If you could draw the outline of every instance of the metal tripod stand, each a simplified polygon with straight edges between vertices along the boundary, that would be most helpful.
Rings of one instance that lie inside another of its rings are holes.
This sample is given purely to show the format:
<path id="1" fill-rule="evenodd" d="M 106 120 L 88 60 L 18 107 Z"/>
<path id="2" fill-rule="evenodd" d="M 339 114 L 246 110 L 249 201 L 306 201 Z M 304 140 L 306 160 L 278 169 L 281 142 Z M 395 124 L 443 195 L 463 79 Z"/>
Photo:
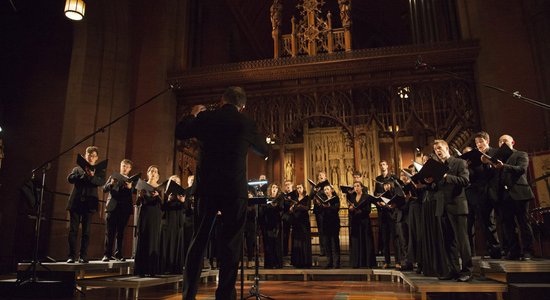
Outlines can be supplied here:
<path id="1" fill-rule="evenodd" d="M 275 300 L 268 296 L 261 294 L 260 289 L 259 266 L 259 233 L 257 229 L 258 227 L 259 205 L 262 204 L 266 204 L 268 198 L 262 197 L 255 198 L 249 198 L 249 204 L 255 204 L 255 220 L 254 220 L 256 232 L 255 243 L 255 266 L 254 283 L 250 289 L 249 294 L 245 299 L 249 299 L 251 298 L 259 300 L 264 299 Z"/>

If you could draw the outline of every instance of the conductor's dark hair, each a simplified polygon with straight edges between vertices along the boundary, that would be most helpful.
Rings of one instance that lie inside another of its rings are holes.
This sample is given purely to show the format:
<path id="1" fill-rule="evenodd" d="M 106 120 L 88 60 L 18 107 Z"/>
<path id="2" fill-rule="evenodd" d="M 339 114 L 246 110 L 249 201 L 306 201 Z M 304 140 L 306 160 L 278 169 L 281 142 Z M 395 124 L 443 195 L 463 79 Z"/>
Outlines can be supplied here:
<path id="1" fill-rule="evenodd" d="M 246 104 L 247 99 L 245 91 L 241 87 L 231 86 L 226 89 L 223 95 L 223 99 L 228 103 L 232 104 L 238 107 L 239 108 L 243 108 Z"/>

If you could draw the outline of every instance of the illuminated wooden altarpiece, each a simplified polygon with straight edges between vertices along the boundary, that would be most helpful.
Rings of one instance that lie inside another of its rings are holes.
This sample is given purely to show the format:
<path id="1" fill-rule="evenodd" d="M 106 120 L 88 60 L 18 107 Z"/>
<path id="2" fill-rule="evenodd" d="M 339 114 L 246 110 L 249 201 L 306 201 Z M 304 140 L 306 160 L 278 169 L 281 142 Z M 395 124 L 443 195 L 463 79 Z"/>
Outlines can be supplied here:
<path id="1" fill-rule="evenodd" d="M 277 159 L 268 160 L 266 170 L 270 179 L 280 182 L 291 174 L 295 182 L 305 182 L 305 178 L 314 178 L 317 171 L 325 170 L 333 182 L 349 183 L 349 168 L 363 172 L 368 180 L 378 173 L 377 163 L 381 159 L 387 159 L 395 170 L 407 165 L 420 153 L 429 149 L 429 142 L 435 138 L 445 138 L 452 147 L 460 149 L 471 141 L 471 136 L 479 127 L 479 117 L 475 86 L 473 82 L 473 65 L 479 48 L 475 41 L 432 45 L 380 48 L 322 55 L 246 62 L 193 69 L 170 79 L 170 83 L 178 85 L 178 115 L 188 113 L 192 105 L 200 103 L 216 104 L 225 87 L 232 85 L 243 85 L 248 95 L 246 113 L 255 119 L 261 131 L 275 140 L 272 156 Z M 182 143 L 178 149 L 179 171 L 193 170 L 194 152 L 192 143 Z M 437 70 L 417 70 L 414 65 L 419 56 Z M 452 71 L 467 79 L 458 79 L 442 71 Z M 285 171 L 285 166 L 293 166 L 292 170 Z"/>

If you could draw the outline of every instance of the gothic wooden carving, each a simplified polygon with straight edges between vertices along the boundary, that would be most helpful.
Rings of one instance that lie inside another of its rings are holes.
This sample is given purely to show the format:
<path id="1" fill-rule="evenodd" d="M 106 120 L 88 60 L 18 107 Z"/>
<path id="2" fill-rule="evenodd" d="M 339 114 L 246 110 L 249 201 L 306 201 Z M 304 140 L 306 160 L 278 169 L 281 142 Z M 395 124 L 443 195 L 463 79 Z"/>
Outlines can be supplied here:
<path id="1" fill-rule="evenodd" d="M 224 88 L 228 85 L 238 84 L 244 87 L 248 95 L 246 113 L 255 119 L 264 135 L 276 137 L 278 146 L 303 144 L 304 151 L 314 155 L 316 151 L 321 151 L 322 160 L 306 159 L 305 177 L 313 178 L 317 169 L 323 168 L 340 183 L 348 182 L 350 167 L 361 172 L 368 178 L 372 178 L 378 173 L 379 143 L 393 141 L 395 146 L 406 140 L 415 142 L 414 147 L 426 145 L 433 138 L 444 138 L 454 147 L 460 149 L 471 140 L 471 136 L 479 127 L 475 87 L 473 82 L 454 78 L 444 73 L 414 70 L 415 53 L 423 53 L 424 60 L 436 65 L 448 66 L 466 78 L 473 78 L 472 62 L 477 52 L 473 44 L 461 43 L 452 45 L 435 45 L 431 49 L 427 46 L 409 47 L 421 52 L 402 51 L 401 47 L 389 49 L 382 55 L 383 50 L 353 52 L 348 55 L 323 58 L 319 56 L 305 64 L 298 64 L 302 57 L 287 61 L 283 59 L 220 66 L 196 70 L 171 80 L 182 84 L 182 89 L 177 91 L 179 115 L 184 114 L 195 103 L 217 103 Z M 331 147 L 328 142 L 317 141 L 318 145 L 308 145 L 306 141 L 316 140 L 306 133 L 322 131 L 337 128 L 340 145 Z M 295 158 L 282 154 L 279 168 L 281 180 L 291 177 L 295 180 L 303 180 L 295 177 Z M 394 156 L 394 166 L 398 167 L 401 160 L 400 151 L 410 152 L 414 150 L 398 148 Z M 179 146 L 192 155 L 193 144 L 188 142 Z M 333 149 L 337 149 L 336 156 L 332 156 Z M 377 52 L 381 56 L 370 56 Z"/>
<path id="2" fill-rule="evenodd" d="M 282 7 L 279 0 L 274 0 L 271 9 L 271 20 L 273 25 L 274 55 L 275 58 L 284 57 L 296 57 L 302 55 L 308 55 L 313 56 L 322 53 L 331 53 L 341 51 L 351 51 L 351 0 L 339 0 L 340 17 L 344 28 L 333 28 L 331 19 L 332 15 L 327 11 L 326 18 L 322 16 L 322 8 L 325 3 L 323 0 L 303 0 L 302 3 L 297 5 L 300 12 L 300 16 L 297 20 L 294 15 L 291 20 L 292 33 L 280 36 L 279 28 L 280 22 L 276 23 L 280 18 Z"/>

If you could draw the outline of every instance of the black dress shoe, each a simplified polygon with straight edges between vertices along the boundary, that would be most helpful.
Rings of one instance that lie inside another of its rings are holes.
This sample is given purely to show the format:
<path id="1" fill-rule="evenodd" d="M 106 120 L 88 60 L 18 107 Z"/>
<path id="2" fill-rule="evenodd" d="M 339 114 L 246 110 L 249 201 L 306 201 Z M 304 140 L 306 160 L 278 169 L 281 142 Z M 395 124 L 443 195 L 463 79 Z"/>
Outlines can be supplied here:
<path id="1" fill-rule="evenodd" d="M 533 255 L 530 253 L 527 252 L 523 255 L 522 260 L 527 261 L 531 261 L 533 259 Z"/>
<path id="2" fill-rule="evenodd" d="M 441 277 L 438 277 L 439 280 L 454 280 L 458 278 L 458 275 L 456 274 L 450 273 L 446 275 Z"/>
<path id="3" fill-rule="evenodd" d="M 467 282 L 472 280 L 473 278 L 473 276 L 471 275 L 462 275 L 456 280 L 459 282 Z"/>
<path id="4" fill-rule="evenodd" d="M 81 263 L 89 263 L 89 260 L 86 258 L 82 257 L 80 258 L 79 258 L 78 262 Z"/>
<path id="5" fill-rule="evenodd" d="M 75 263 L 75 259 L 73 257 L 69 257 L 66 262 L 69 263 Z"/>

